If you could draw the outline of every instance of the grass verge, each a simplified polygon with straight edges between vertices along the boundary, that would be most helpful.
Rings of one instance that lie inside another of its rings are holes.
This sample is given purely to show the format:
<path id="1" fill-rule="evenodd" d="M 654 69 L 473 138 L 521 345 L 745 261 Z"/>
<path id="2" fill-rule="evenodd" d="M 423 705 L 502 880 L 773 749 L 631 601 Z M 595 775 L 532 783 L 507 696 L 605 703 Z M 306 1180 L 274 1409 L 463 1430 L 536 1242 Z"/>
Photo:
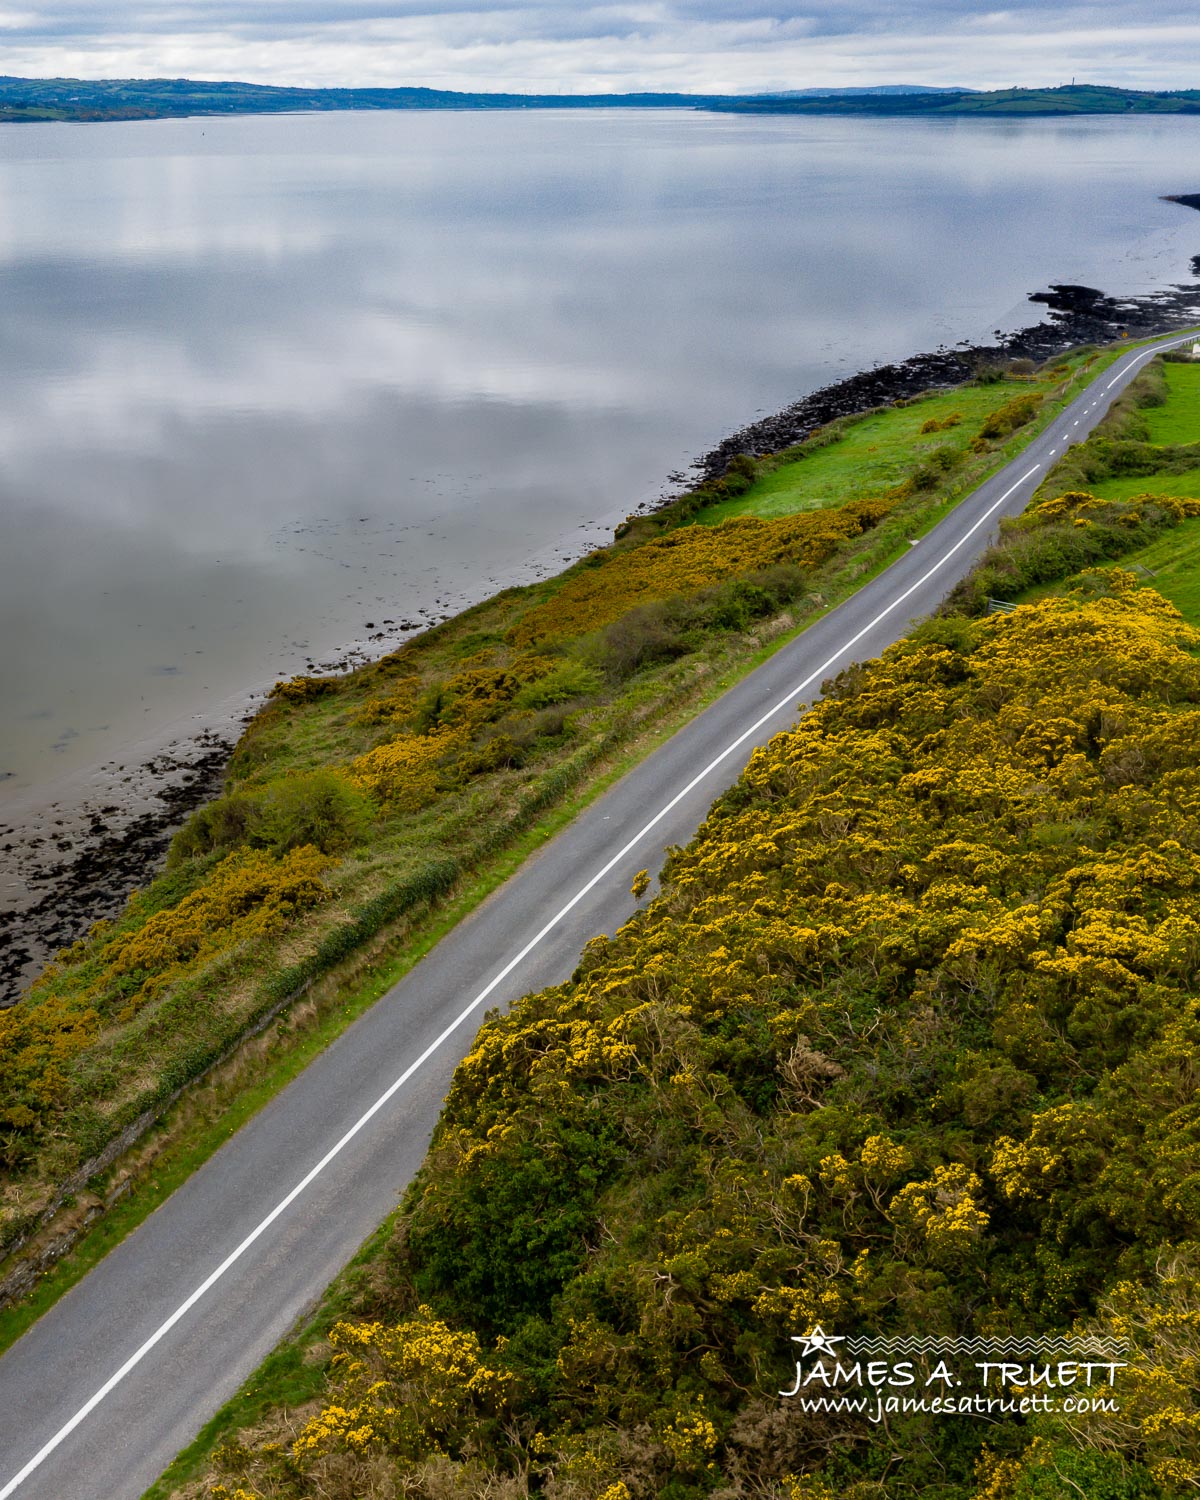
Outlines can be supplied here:
<path id="1" fill-rule="evenodd" d="M 308 1373 L 320 1365 L 318 1346 L 334 1319 L 323 1315 L 299 1330 L 277 1355 L 279 1375 L 276 1386 L 277 1400 L 264 1400 L 273 1378 L 270 1370 L 264 1366 L 227 1407 L 209 1429 L 207 1437 L 192 1445 L 177 1461 L 159 1483 L 147 1494 L 157 1500 L 163 1500 L 180 1486 L 193 1482 L 206 1466 L 206 1457 L 216 1445 L 238 1430 L 255 1426 L 275 1406 L 289 1406 L 293 1409 L 321 1394 L 322 1382 Z M 355 1309 L 353 1293 L 347 1298 L 344 1284 L 339 1281 L 332 1293 L 328 1308 L 337 1308 L 337 1315 L 344 1316 L 347 1311 L 363 1313 L 362 1307 Z M 380 1254 L 382 1241 L 377 1239 L 359 1260 L 359 1268 L 366 1267 Z M 981 1120 L 991 1119 L 995 1109 L 995 1100 L 989 1095 L 979 1114 Z M 629 1184 L 624 1184 L 620 1210 L 624 1218 L 630 1210 Z M 304 1382 L 301 1386 L 295 1383 L 297 1370 L 305 1370 Z M 676 1209 L 677 1199 L 673 1191 L 668 1197 L 672 1210 Z M 756 1036 L 751 1050 L 757 1054 L 762 1040 Z M 778 1195 L 772 1192 L 767 1195 L 772 1204 L 777 1204 Z M 682 1259 L 670 1266 L 674 1273 L 683 1265 Z M 905 1075 L 905 1089 L 912 1086 L 911 1076 Z M 678 1235 L 678 1222 L 672 1222 L 672 1235 Z M 695 1344 L 689 1324 L 687 1343 Z M 1028 894 L 1023 884 L 1019 887 L 1023 898 Z M 679 1083 L 679 1075 L 671 1078 L 672 1086 Z M 977 1291 L 976 1283 L 971 1281 L 972 1296 Z M 844 993 L 839 991 L 839 1006 L 844 1000 Z M 756 1276 L 752 1279 L 757 1288 L 761 1278 Z M 694 1119 L 688 1127 L 694 1132 L 696 1127 Z M 862 987 L 868 992 L 873 988 L 869 984 Z M 736 1160 L 736 1153 L 730 1151 L 729 1156 Z M 705 1115 L 705 1128 L 711 1128 Z M 889 1301 L 893 1289 L 888 1285 Z M 1061 825 L 1053 824 L 1051 828 L 1058 830 Z M 679 1295 L 687 1296 L 686 1287 Z M 615 1243 L 611 1234 L 605 1238 Z M 698 1252 L 703 1253 L 703 1246 L 698 1246 Z M 979 722 L 988 722 L 985 715 Z M 906 1038 L 906 1044 L 911 1044 L 911 1038 Z M 1064 829 L 1074 825 L 1062 824 Z M 657 1279 L 667 1279 L 660 1274 Z M 634 1188 L 634 1200 L 638 1197 Z M 760 1244 L 756 1238 L 752 1243 Z"/>
<path id="2" fill-rule="evenodd" d="M 147 1494 L 147 1500 L 163 1500 L 202 1471 L 210 1454 L 229 1434 L 254 1425 L 264 1411 L 273 1406 L 298 1405 L 321 1393 L 321 1362 L 311 1357 L 335 1318 L 344 1315 L 347 1305 L 343 1280 L 339 1279 L 317 1317 L 301 1326 L 243 1388 Z M 703 701 L 711 701 L 732 682 L 766 658 L 809 625 L 815 616 L 754 653 L 754 657 L 712 684 Z M 993 472 L 1017 453 L 1048 422 L 1064 402 L 1058 401 L 1030 427 L 1006 442 L 1001 453 L 992 453 L 988 471 Z M 907 547 L 907 541 L 894 539 L 888 551 L 857 567 L 855 581 L 829 602 L 828 609 L 886 566 Z M 942 496 L 925 508 L 909 533 L 919 535 L 930 529 L 962 497 L 956 493 Z M 364 1250 L 354 1264 L 360 1270 L 372 1262 L 387 1238 L 379 1235 Z M 1098 375 L 1123 349 L 1106 354 L 1093 372 Z M 654 744 L 666 738 L 671 731 L 666 729 L 654 737 Z M 681 723 L 702 705 L 698 705 L 679 716 Z M 606 778 L 605 786 L 623 771 L 623 766 Z M 755 498 L 753 492 L 746 497 L 751 506 Z M 629 757 L 630 765 L 641 755 Z M 748 506 L 741 513 L 754 513 Z"/>
<path id="3" fill-rule="evenodd" d="M 808 595 L 804 617 L 763 646 L 742 634 L 732 643 L 724 636 L 710 659 L 711 675 L 685 692 L 668 713 L 639 722 L 629 744 L 611 754 L 586 787 L 558 804 L 500 853 L 470 872 L 449 902 L 427 917 L 417 931 L 383 933 L 374 949 L 325 979 L 326 994 L 278 1020 L 255 1044 L 252 1070 L 233 1059 L 222 1073 L 191 1091 L 138 1145 L 135 1161 L 122 1163 L 115 1174 L 119 1198 L 23 1300 L 0 1314 L 0 1348 L 8 1346 L 46 1308 L 173 1191 L 176 1186 L 475 905 L 500 884 L 526 856 L 614 780 L 707 703 L 898 556 L 910 537 L 927 531 L 967 490 L 1010 459 L 1076 391 L 1072 381 L 1027 426 L 990 446 L 969 471 L 910 496 L 885 521 L 821 573 L 822 588 Z M 344 751 L 331 729 L 328 696 L 322 691 L 304 706 L 316 713 L 289 714 L 243 744 L 243 786 L 262 787 L 261 766 L 276 752 L 271 770 L 295 778 Z M 429 633 L 458 662 L 488 633 L 470 629 L 495 600 L 453 623 L 459 630 Z M 663 678 L 652 671 L 639 676 L 630 690 L 635 700 L 659 699 Z M 553 582 L 500 597 L 537 605 L 554 594 Z M 796 467 L 833 448 L 842 434 L 826 435 L 791 465 Z M 358 702 L 370 705 L 373 683 L 370 669 L 360 675 Z M 88 1185 L 95 1198 L 114 1188 L 114 1173 Z M 991 392 L 989 410 L 1011 398 L 1011 389 Z M 914 403 L 906 403 L 893 414 L 909 427 Z M 1122 351 L 1112 351 L 1092 363 L 1096 374 Z M 237 981 L 243 972 L 235 967 L 217 975 Z M 429 824 L 419 817 L 415 826 L 418 842 Z M 777 489 L 764 492 L 770 505 L 778 505 Z M 462 817 L 450 820 L 453 835 L 462 827 Z M 192 857 L 200 867 L 213 850 Z M 474 817 L 478 808 L 468 805 L 465 816 Z M 866 420 L 886 421 L 886 412 Z M 753 485 L 744 498 L 754 503 Z"/>

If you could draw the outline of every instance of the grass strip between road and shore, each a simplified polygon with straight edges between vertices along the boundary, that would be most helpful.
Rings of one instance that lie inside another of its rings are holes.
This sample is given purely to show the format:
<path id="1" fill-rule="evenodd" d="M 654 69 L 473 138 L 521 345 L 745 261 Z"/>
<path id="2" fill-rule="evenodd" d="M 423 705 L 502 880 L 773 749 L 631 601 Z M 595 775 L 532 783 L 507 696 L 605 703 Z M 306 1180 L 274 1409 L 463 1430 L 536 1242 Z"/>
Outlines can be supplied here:
<path id="1" fill-rule="evenodd" d="M 534 851 L 621 776 L 733 684 L 903 554 L 908 542 L 897 538 L 886 552 L 859 566 L 848 560 L 840 586 L 794 627 L 730 665 L 628 746 L 596 767 L 586 786 L 546 813 L 505 850 L 468 875 L 459 889 L 393 951 L 377 956 L 366 973 L 360 958 L 346 966 L 350 975 L 340 982 L 337 973 L 320 981 L 332 991 L 322 1012 L 301 1027 L 285 1014 L 262 1045 L 251 1085 L 239 1076 L 227 1087 L 218 1076 L 192 1092 L 209 1093 L 214 1115 L 196 1110 L 192 1093 L 184 1095 L 138 1148 L 148 1165 L 131 1179 L 129 1190 L 82 1233 L 71 1250 L 46 1272 L 28 1296 L 0 1313 L 0 1350 L 6 1347 L 142 1221 L 233 1134 L 505 879 Z M 1079 393 L 1074 379 L 1063 394 L 1009 440 L 988 455 L 991 474 L 1006 465 Z M 910 536 L 924 535 L 963 498 L 952 487 L 925 510 Z M 1090 369 L 1093 380 L 1130 346 L 1104 352 Z M 972 477 L 971 490 L 988 476 Z"/>
<path id="2" fill-rule="evenodd" d="M 321 1356 L 329 1331 L 338 1320 L 355 1311 L 355 1298 L 370 1276 L 372 1265 L 384 1254 L 396 1215 L 391 1216 L 332 1285 L 316 1310 L 305 1318 L 199 1433 L 144 1496 L 144 1500 L 168 1500 L 181 1486 L 195 1480 L 204 1470 L 214 1451 L 241 1431 L 255 1427 L 268 1412 L 285 1407 L 295 1411 L 320 1396 L 326 1382 L 326 1362 Z"/>

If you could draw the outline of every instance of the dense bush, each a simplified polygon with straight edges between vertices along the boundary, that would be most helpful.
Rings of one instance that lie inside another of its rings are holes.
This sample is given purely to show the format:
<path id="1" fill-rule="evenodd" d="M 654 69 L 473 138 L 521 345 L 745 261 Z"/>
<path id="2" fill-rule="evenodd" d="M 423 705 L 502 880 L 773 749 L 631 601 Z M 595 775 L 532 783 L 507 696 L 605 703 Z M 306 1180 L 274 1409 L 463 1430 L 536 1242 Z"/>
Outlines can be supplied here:
<path id="1" fill-rule="evenodd" d="M 1072 491 L 1036 506 L 1015 520 L 1002 523 L 1000 540 L 986 552 L 976 569 L 951 592 L 945 608 L 975 616 L 986 612 L 989 599 L 1012 600 L 1035 585 L 1061 580 L 1145 546 L 1188 515 L 1200 514 L 1200 502 L 1146 494 L 1128 502 L 1101 500 L 1085 491 Z"/>
<path id="2" fill-rule="evenodd" d="M 336 677 L 315 677 L 299 675 L 285 681 L 276 682 L 270 693 L 272 699 L 289 704 L 302 704 L 336 693 L 340 684 Z"/>
<path id="3" fill-rule="evenodd" d="M 591 943 L 574 978 L 491 1019 L 456 1074 L 428 1161 L 408 1197 L 380 1291 L 392 1318 L 342 1330 L 322 1413 L 224 1456 L 218 1483 L 264 1497 L 542 1493 L 559 1500 L 689 1500 L 706 1495 L 764 1500 L 1147 1500 L 1193 1493 L 1200 1480 L 1200 1244 L 1196 1142 L 1200 956 L 1200 639 L 1160 597 L 1116 572 L 1100 597 L 1077 594 L 986 619 L 938 618 L 874 663 L 848 672 L 793 731 L 776 737 L 663 872 L 662 895 L 613 938 Z M 791 1367 L 788 1338 L 817 1322 L 840 1333 L 1002 1336 L 1074 1329 L 1126 1338 L 1132 1347 L 1117 1418 L 1009 1417 L 981 1423 L 907 1414 L 876 1428 L 860 1417 L 807 1414 L 779 1396 Z M 452 1389 L 433 1358 L 429 1391 L 405 1373 L 430 1333 L 463 1349 Z"/>
<path id="4" fill-rule="evenodd" d="M 1042 394 L 1030 391 L 1018 395 L 991 413 L 982 424 L 978 434 L 981 438 L 989 440 L 1001 439 L 1027 423 L 1036 415 L 1042 400 Z"/>
<path id="5" fill-rule="evenodd" d="M 245 845 L 281 853 L 309 844 L 328 854 L 343 853 L 365 837 L 371 818 L 370 805 L 345 775 L 329 769 L 283 777 L 259 792 L 233 792 L 199 808 L 172 840 L 169 864 Z"/>
<path id="6" fill-rule="evenodd" d="M 570 660 L 555 665 L 553 670 L 522 687 L 513 700 L 514 708 L 530 710 L 539 710 L 595 694 L 602 687 L 602 679 L 596 671 L 582 662 Z"/>

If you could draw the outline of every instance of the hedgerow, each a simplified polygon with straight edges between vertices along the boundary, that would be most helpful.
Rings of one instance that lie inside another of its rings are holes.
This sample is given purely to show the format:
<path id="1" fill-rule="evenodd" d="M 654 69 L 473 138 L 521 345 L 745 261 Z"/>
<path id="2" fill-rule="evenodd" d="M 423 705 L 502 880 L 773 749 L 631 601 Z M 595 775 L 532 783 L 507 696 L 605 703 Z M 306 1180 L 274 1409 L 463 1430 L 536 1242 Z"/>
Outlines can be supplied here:
<path id="1" fill-rule="evenodd" d="M 988 550 L 972 573 L 951 592 L 945 609 L 977 616 L 985 612 L 991 599 L 1014 600 L 1030 587 L 1067 578 L 1141 548 L 1188 516 L 1200 515 L 1200 501 L 1144 494 L 1127 501 L 1105 501 L 1085 491 L 1070 491 L 1036 505 L 1017 519 L 1002 523 L 1000 540 Z"/>

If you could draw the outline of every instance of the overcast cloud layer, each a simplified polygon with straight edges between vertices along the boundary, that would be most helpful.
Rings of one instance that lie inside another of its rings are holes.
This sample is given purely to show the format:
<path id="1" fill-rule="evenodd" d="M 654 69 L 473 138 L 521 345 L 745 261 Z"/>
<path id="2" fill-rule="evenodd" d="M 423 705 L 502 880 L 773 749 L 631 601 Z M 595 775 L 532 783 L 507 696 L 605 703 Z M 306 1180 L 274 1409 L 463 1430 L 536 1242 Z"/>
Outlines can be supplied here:
<path id="1" fill-rule="evenodd" d="M 578 92 L 653 89 L 721 92 L 898 82 L 995 87 L 1085 80 L 1141 87 L 1200 87 L 1200 23 L 1193 0 L 1100 0 L 1074 5 L 1045 0 L 1017 0 L 997 9 L 957 0 L 852 0 L 815 7 L 792 0 L 647 0 L 608 4 L 582 0 L 30 0 L 0 0 L 0 72 L 28 76 L 185 76 L 306 85 L 419 84 L 440 88 Z"/>

